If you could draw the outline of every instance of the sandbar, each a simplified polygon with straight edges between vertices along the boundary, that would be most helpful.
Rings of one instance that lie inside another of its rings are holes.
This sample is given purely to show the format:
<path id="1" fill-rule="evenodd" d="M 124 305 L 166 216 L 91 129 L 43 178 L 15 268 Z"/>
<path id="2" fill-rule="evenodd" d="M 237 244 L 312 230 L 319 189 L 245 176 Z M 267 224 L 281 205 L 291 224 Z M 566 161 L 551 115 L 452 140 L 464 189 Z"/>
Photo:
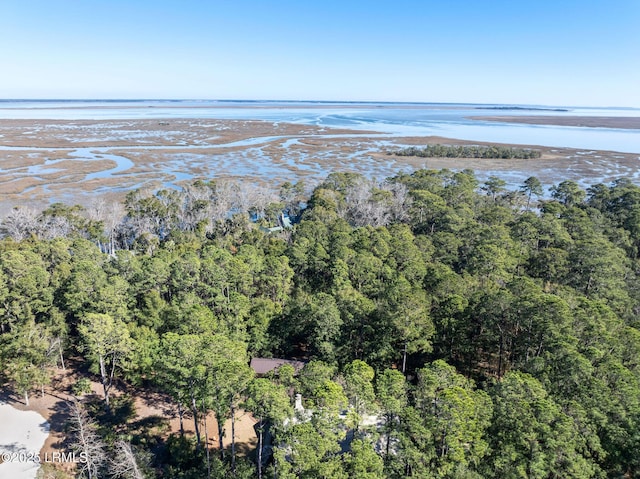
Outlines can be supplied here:
<path id="1" fill-rule="evenodd" d="M 596 128 L 629 129 L 636 129 L 640 130 L 640 117 L 572 116 L 532 115 L 530 116 L 475 116 L 469 117 L 469 119 L 486 121 L 527 124 Z"/>

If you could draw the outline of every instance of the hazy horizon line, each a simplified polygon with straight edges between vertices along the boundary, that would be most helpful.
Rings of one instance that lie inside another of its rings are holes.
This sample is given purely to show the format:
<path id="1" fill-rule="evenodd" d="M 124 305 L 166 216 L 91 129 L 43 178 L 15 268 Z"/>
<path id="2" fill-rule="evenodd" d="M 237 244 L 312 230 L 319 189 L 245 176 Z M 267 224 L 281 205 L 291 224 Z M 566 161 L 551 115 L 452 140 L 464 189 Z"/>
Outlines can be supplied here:
<path id="1" fill-rule="evenodd" d="M 528 103 L 472 102 L 450 101 L 411 101 L 405 100 L 401 101 L 385 100 L 311 100 L 289 99 L 257 99 L 211 98 L 89 98 L 45 98 L 41 97 L 27 98 L 0 98 L 0 102 L 190 102 L 250 103 L 302 103 L 325 104 L 353 104 L 424 105 L 473 105 L 481 106 L 492 105 L 512 107 L 536 107 L 584 108 L 607 109 L 619 109 L 638 110 L 640 107 L 612 105 L 599 106 L 595 105 L 575 105 Z"/>

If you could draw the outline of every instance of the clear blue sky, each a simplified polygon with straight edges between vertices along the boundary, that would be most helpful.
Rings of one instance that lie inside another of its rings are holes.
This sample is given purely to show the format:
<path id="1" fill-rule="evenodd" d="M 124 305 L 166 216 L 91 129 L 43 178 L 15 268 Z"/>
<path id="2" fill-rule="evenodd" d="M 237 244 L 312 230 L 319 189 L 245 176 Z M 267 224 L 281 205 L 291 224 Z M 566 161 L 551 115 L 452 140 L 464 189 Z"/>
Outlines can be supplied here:
<path id="1" fill-rule="evenodd" d="M 640 0 L 483 0 L 394 1 L 304 0 L 3 0 L 0 4 L 0 98 L 146 98 L 352 100 L 516 103 L 640 107 Z"/>

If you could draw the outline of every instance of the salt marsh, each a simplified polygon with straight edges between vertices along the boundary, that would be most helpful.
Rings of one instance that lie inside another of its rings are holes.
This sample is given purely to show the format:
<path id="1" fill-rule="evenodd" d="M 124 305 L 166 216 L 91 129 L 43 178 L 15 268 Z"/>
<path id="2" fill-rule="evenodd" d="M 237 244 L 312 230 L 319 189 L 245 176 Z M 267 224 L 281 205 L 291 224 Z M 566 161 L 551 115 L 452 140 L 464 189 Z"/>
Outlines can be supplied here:
<path id="1" fill-rule="evenodd" d="M 96 194 L 120 194 L 134 188 L 178 188 L 183 182 L 197 179 L 240 178 L 277 185 L 285 181 L 317 182 L 333 171 L 353 171 L 377 179 L 420 168 L 474 169 L 481 180 L 491 175 L 501 176 L 514 188 L 529 176 L 538 176 L 547 186 L 570 178 L 585 186 L 624 177 L 640 182 L 640 130 L 509 123 L 486 121 L 496 110 L 471 105 L 331 104 L 238 104 L 199 102 L 72 103 L 20 103 L 0 102 L 0 191 L 3 207 L 29 202 L 45 204 L 54 201 L 81 202 Z M 403 146 L 429 143 L 466 144 L 495 143 L 532 146 L 543 151 L 542 158 L 535 160 L 485 160 L 396 157 L 387 153 Z M 553 116 L 589 114 L 595 117 L 640 117 L 640 110 L 572 110 L 543 112 Z M 531 111 L 516 110 L 507 113 L 516 117 Z"/>

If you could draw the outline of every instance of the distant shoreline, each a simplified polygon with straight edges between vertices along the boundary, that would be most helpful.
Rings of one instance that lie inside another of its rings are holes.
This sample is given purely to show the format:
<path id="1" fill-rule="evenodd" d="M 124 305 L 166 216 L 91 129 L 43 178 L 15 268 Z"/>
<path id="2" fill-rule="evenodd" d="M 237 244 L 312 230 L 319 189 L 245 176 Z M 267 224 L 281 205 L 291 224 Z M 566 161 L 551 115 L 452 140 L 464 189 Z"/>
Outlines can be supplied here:
<path id="1" fill-rule="evenodd" d="M 564 107 L 529 105 L 443 102 L 381 101 L 335 101 L 287 100 L 180 100 L 144 99 L 135 100 L 119 99 L 110 100 L 88 99 L 84 100 L 76 99 L 69 100 L 61 99 L 0 99 L 0 110 L 73 110 L 94 109 L 98 110 L 163 108 L 170 109 L 321 109 L 343 108 L 348 109 L 381 109 L 438 110 L 466 110 L 507 112 L 530 112 L 534 113 L 555 112 L 568 112 L 586 107 Z M 615 110 L 623 110 L 628 108 L 622 107 L 609 107 Z"/>
<path id="2" fill-rule="evenodd" d="M 211 109 L 281 109 L 285 110 L 294 109 L 333 109 L 337 108 L 344 109 L 395 109 L 400 108 L 414 110 L 466 110 L 471 109 L 484 110 L 484 107 L 472 107 L 460 105 L 414 104 L 355 103 L 269 103 L 222 103 L 199 105 L 189 104 L 185 105 L 173 104 L 137 104 L 133 105 L 129 104 L 66 106 L 46 106 L 22 107 L 17 106 L 5 107 L 0 103 L 0 110 L 18 111 L 23 110 L 35 111 L 40 110 L 107 110 L 120 109 L 124 110 L 135 109 L 184 109 L 188 110 Z"/>
<path id="3" fill-rule="evenodd" d="M 640 130 L 640 117 L 608 117 L 586 116 L 561 116 L 533 115 L 531 116 L 472 116 L 467 118 L 474 120 L 498 122 L 515 123 L 542 125 L 565 126 L 595 128 L 630 129 Z"/>

